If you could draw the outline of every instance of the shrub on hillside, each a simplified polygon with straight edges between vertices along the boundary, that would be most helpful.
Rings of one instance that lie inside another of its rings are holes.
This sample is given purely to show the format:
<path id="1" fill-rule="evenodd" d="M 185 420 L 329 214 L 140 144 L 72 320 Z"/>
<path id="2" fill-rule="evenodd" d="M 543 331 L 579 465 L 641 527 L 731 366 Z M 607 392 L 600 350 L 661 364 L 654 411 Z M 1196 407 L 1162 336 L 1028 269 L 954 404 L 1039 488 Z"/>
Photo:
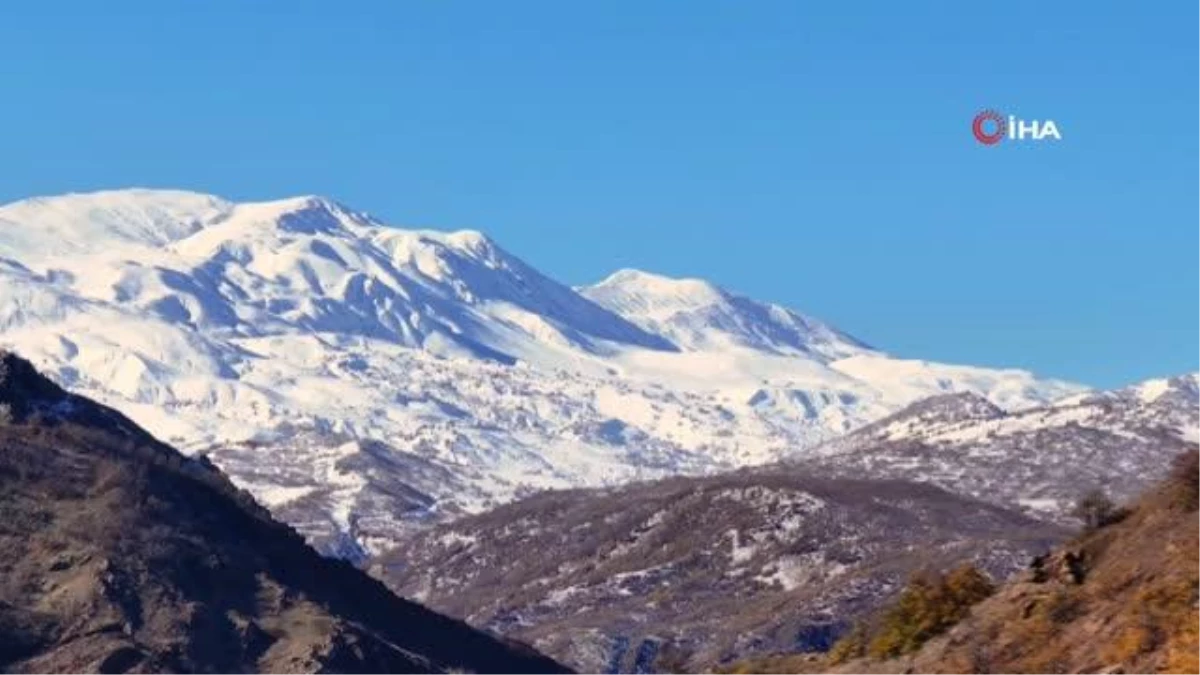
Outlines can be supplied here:
<path id="1" fill-rule="evenodd" d="M 1181 454 L 1175 457 L 1166 483 L 1166 490 L 1172 506 L 1190 511 L 1197 510 L 1200 493 L 1200 452 L 1193 450 Z"/>
<path id="2" fill-rule="evenodd" d="M 992 594 L 994 588 L 990 580 L 974 566 L 966 564 L 946 574 L 927 572 L 916 575 L 893 604 L 886 608 L 875 626 L 859 625 L 831 649 L 830 660 L 836 663 L 863 656 L 878 658 L 890 658 L 914 651 L 930 639 L 944 632 L 964 618 L 972 606 Z"/>
<path id="3" fill-rule="evenodd" d="M 842 663 L 855 658 L 859 658 L 866 655 L 867 646 L 870 640 L 870 635 L 864 623 L 858 623 L 854 628 L 841 638 L 831 647 L 828 657 L 830 662 L 835 664 Z"/>
<path id="4" fill-rule="evenodd" d="M 1100 489 L 1094 489 L 1082 496 L 1075 505 L 1071 515 L 1082 521 L 1085 531 L 1092 531 L 1120 521 L 1129 514 L 1126 510 L 1119 507 Z"/>

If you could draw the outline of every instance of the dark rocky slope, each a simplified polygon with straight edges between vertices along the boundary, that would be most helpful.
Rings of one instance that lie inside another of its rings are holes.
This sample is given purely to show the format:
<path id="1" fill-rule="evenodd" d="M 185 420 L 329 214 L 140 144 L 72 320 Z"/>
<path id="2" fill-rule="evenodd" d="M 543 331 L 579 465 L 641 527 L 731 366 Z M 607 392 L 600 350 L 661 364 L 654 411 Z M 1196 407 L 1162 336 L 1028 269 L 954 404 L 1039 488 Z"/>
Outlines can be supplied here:
<path id="1" fill-rule="evenodd" d="M 371 567 L 403 594 L 476 625 L 525 640 L 573 667 L 592 672 L 660 672 L 707 670 L 720 663 L 757 653 L 827 648 L 849 622 L 880 605 L 920 566 L 972 560 L 1002 578 L 1057 541 L 1064 531 L 1023 515 L 927 485 L 901 482 L 813 478 L 792 467 L 773 467 L 706 478 L 680 478 L 607 490 L 585 490 L 545 493 L 424 532 Z"/>
<path id="2" fill-rule="evenodd" d="M 505 642 L 395 596 L 382 585 L 345 562 L 319 557 L 292 529 L 277 522 L 206 461 L 186 458 L 148 435 L 115 411 L 62 391 L 18 357 L 0 351 L 0 670 L 22 672 L 256 672 L 421 672 L 451 670 L 524 673 L 562 671 L 562 666 L 519 644 Z"/>

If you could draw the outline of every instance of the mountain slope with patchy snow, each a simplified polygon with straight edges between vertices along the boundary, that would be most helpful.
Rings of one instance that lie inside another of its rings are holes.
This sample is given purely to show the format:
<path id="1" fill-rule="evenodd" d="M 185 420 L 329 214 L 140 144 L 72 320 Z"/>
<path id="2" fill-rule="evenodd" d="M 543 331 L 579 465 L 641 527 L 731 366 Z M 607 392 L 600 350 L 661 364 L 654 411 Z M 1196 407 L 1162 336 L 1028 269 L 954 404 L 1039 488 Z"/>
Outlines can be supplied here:
<path id="1" fill-rule="evenodd" d="M 1019 505 L 1040 518 L 1070 522 L 1075 500 L 1090 490 L 1101 489 L 1118 501 L 1131 499 L 1166 473 L 1174 456 L 1196 446 L 1200 419 L 1200 377 L 1196 373 L 1165 379 L 1157 379 L 1116 390 L 1073 395 L 1047 405 L 1008 413 L 976 394 L 964 393 L 927 398 L 831 442 L 795 454 L 794 461 L 805 468 L 843 476 L 901 479 L 926 482 L 1005 506 Z"/>
<path id="2" fill-rule="evenodd" d="M 757 653 L 826 649 L 857 618 L 873 610 L 899 588 L 915 569 L 970 560 L 1002 579 L 1061 537 L 1064 531 L 1022 515 L 926 485 L 895 481 L 827 480 L 779 465 L 707 477 L 675 478 L 611 489 L 544 493 L 490 511 L 424 530 L 369 567 L 401 594 L 475 625 L 528 642 L 582 672 L 710 672 L 715 664 Z M 512 555 L 519 550 L 537 550 L 539 555 Z"/>
<path id="3" fill-rule="evenodd" d="M 445 233 L 397 228 L 319 196 L 241 205 L 208 195 L 172 191 L 126 190 L 23 200 L 0 209 L 0 344 L 25 354 L 59 382 L 122 410 L 151 432 L 191 452 L 207 451 L 233 478 L 327 549 L 354 556 L 381 547 L 413 523 L 483 509 L 540 489 L 607 485 L 682 473 L 695 474 L 775 460 L 869 422 L 930 394 L 972 391 L 1010 410 L 1040 404 L 1083 389 L 1013 370 L 996 370 L 895 359 L 811 317 L 732 294 L 705 282 L 672 280 L 628 270 L 581 292 L 554 281 L 477 232 Z"/>

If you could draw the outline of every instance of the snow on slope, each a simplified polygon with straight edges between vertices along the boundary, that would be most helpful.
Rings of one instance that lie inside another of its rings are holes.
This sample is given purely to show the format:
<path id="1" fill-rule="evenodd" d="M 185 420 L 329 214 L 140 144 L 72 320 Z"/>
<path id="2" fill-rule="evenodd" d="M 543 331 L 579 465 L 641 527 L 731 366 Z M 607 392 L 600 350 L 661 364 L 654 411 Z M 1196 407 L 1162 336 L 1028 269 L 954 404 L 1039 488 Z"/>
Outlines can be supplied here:
<path id="1" fill-rule="evenodd" d="M 180 191 L 126 190 L 91 194 L 75 194 L 46 198 L 31 198 L 0 207 L 0 251 L 7 251 L 27 262 L 44 261 L 58 256 L 99 253 L 123 245 L 144 246 L 161 246 L 194 233 L 210 223 L 225 217 L 233 208 L 232 204 L 213 196 Z"/>
<path id="2" fill-rule="evenodd" d="M 541 488 L 601 485 L 766 462 L 886 415 L 913 400 L 935 393 L 968 391 L 1015 409 L 1081 391 L 1073 385 L 1036 379 L 1027 373 L 896 360 L 812 318 L 731 294 L 704 282 L 674 280 L 626 271 L 580 293 L 550 279 L 477 232 L 445 233 L 395 228 L 327 199 L 312 196 L 246 205 L 186 192 L 129 190 L 27 200 L 0 207 L 0 343 L 29 357 L 65 385 L 123 410 L 143 427 L 191 452 L 206 451 L 242 484 L 328 549 L 353 556 L 355 547 L 379 548 L 411 523 L 482 509 Z"/>
<path id="3" fill-rule="evenodd" d="M 777 305 L 762 303 L 734 294 L 700 279 L 672 279 L 640 271 L 625 269 L 617 272 L 593 286 L 580 289 L 581 293 L 653 333 L 665 336 L 679 346 L 692 350 L 723 349 L 733 346 L 746 347 L 764 352 L 805 357 L 825 363 L 836 359 L 872 351 L 859 341 L 819 321 Z"/>
<path id="4" fill-rule="evenodd" d="M 1117 499 L 1131 499 L 1165 474 L 1177 454 L 1196 445 L 1200 398 L 1197 373 L 1172 378 L 1153 380 L 1117 390 L 1073 395 L 1043 406 L 1008 413 L 975 394 L 963 393 L 927 398 L 838 439 L 795 455 L 811 469 L 819 466 L 835 474 L 858 477 L 893 478 L 931 482 L 946 489 L 1007 506 L 1020 504 L 1040 517 L 1070 520 L 1070 509 L 1084 492 L 1100 487 Z"/>

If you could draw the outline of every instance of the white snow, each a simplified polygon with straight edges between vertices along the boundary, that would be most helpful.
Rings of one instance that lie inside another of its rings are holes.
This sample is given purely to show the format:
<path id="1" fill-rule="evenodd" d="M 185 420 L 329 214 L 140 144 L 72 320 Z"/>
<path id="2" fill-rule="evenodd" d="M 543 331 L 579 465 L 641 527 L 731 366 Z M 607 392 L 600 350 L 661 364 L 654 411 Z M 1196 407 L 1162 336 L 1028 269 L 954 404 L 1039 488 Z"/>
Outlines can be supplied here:
<path id="1" fill-rule="evenodd" d="M 665 337 L 686 350 L 724 350 L 738 346 L 747 347 L 763 352 L 798 356 L 824 363 L 838 358 L 873 351 L 860 342 L 819 321 L 777 305 L 762 303 L 731 293 L 701 279 L 673 279 L 637 270 L 626 269 L 618 271 L 594 286 L 579 289 L 582 294 L 651 332 Z"/>
<path id="2" fill-rule="evenodd" d="M 265 485 L 251 485 L 246 488 L 255 494 L 256 499 L 269 508 L 274 508 L 301 498 L 312 493 L 314 489 L 312 486 L 302 486 L 286 487 L 267 484 Z"/>
<path id="3" fill-rule="evenodd" d="M 1143 402 L 1148 403 L 1155 401 L 1170 390 L 1170 382 L 1166 379 L 1153 379 L 1145 382 L 1136 387 L 1136 391 L 1139 397 Z"/>
<path id="4" fill-rule="evenodd" d="M 438 544 L 444 547 L 448 547 L 463 546 L 469 548 L 475 545 L 478 540 L 477 536 L 453 531 L 447 531 L 436 540 Z"/>
<path id="5" fill-rule="evenodd" d="M 778 585 L 785 591 L 791 591 L 801 587 L 818 576 L 822 581 L 838 577 L 846 572 L 848 566 L 826 559 L 820 552 L 811 554 L 782 556 L 771 564 L 757 580 L 767 586 Z"/>
<path id="6" fill-rule="evenodd" d="M 1059 500 L 1051 498 L 1024 498 L 1017 501 L 1021 506 L 1040 515 L 1054 515 L 1061 512 L 1063 507 Z"/>
<path id="7" fill-rule="evenodd" d="M 920 397 L 945 391 L 972 391 L 1013 410 L 1080 391 L 1073 385 L 1038 379 L 1028 373 L 895 359 L 809 316 L 731 293 L 710 283 L 623 270 L 593 287 L 573 290 L 542 274 L 476 231 L 446 233 L 395 228 L 326 198 L 309 196 L 241 205 L 208 195 L 174 191 L 127 190 L 31 199 L 0 207 L 0 346 L 14 348 L 67 387 L 124 411 L 139 425 L 188 451 L 207 451 L 264 502 L 278 506 L 304 495 L 292 485 L 320 486 L 328 495 L 328 518 L 347 529 L 355 515 L 392 521 L 390 480 L 418 486 L 444 504 L 476 511 L 538 489 L 606 485 L 679 473 L 700 473 L 774 460 L 885 415 Z M 384 441 L 406 468 L 419 461 L 425 474 L 399 470 L 361 450 L 368 441 Z M 360 517 L 361 538 L 373 536 L 369 519 Z M 283 481 L 284 472 L 306 472 L 302 480 Z M 254 450 L 230 449 L 243 441 L 256 443 Z"/>
<path id="8" fill-rule="evenodd" d="M 753 557 L 758 548 L 754 543 L 742 544 L 740 541 L 739 532 L 735 529 L 732 529 L 727 532 L 731 540 L 731 560 L 734 566 L 750 561 Z"/>

